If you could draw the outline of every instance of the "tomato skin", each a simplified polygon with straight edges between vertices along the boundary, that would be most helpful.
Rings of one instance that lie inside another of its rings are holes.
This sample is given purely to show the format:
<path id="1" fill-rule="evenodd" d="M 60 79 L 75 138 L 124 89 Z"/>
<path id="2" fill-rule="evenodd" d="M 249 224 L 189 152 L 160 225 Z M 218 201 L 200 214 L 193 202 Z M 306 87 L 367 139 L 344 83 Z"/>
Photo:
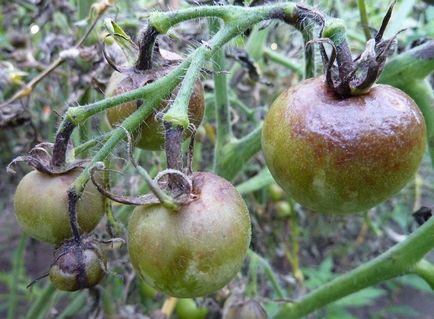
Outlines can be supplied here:
<path id="1" fill-rule="evenodd" d="M 139 276 L 151 286 L 164 293 L 174 297 L 189 298 L 207 295 L 223 287 L 237 274 L 241 267 L 250 242 L 251 228 L 248 210 L 243 199 L 232 185 L 224 179 L 213 174 L 200 172 L 193 174 L 193 192 L 198 198 L 175 212 L 168 210 L 161 205 L 143 206 L 136 207 L 129 221 L 128 230 L 128 249 L 131 262 Z"/>
<path id="2" fill-rule="evenodd" d="M 190 298 L 182 298 L 180 299 L 179 299 L 176 305 L 175 311 L 178 318 L 179 319 L 205 319 L 207 314 L 208 314 L 208 309 L 206 308 L 199 308 L 196 304 L 194 300 Z"/>
<path id="3" fill-rule="evenodd" d="M 273 103 L 265 119 L 262 137 L 262 147 L 267 165 L 278 184 L 297 201 L 306 207 L 318 212 L 342 214 L 366 210 L 385 200 L 398 191 L 409 181 L 416 171 L 422 159 L 426 142 L 426 130 L 423 117 L 416 104 L 402 91 L 387 85 L 375 85 L 367 95 L 339 99 L 327 88 L 321 76 L 304 82 L 283 92 Z"/>
<path id="4" fill-rule="evenodd" d="M 49 275 L 50 280 L 57 289 L 65 291 L 74 291 L 95 286 L 102 280 L 105 275 L 106 263 L 106 258 L 101 249 L 95 245 L 79 246 L 72 240 L 65 243 L 56 250 L 54 256 L 54 263 L 50 266 Z M 88 243 L 86 239 L 84 243 Z"/>
<path id="5" fill-rule="evenodd" d="M 14 199 L 14 203 L 17 221 L 25 233 L 38 240 L 52 244 L 58 245 L 67 239 L 72 237 L 68 214 L 68 207 L 67 190 L 81 172 L 81 169 L 76 169 L 68 173 L 54 176 L 47 175 L 34 170 L 24 176 L 17 187 Z M 93 183 L 87 183 L 82 197 L 77 204 L 77 218 L 80 228 L 83 233 L 87 233 L 93 230 L 99 222 L 104 213 L 104 209 L 103 196 L 98 192 Z"/>
<path id="6" fill-rule="evenodd" d="M 167 66 L 160 69 L 153 69 L 139 72 L 130 70 L 122 73 L 116 72 L 113 73 L 106 89 L 106 97 L 112 97 L 143 86 L 148 83 L 156 80 L 162 77 L 172 70 L 174 66 Z M 163 148 L 165 139 L 164 130 L 161 123 L 155 119 L 155 113 L 152 113 L 139 128 L 135 135 L 135 145 L 140 148 L 150 150 L 160 150 Z M 204 91 L 201 82 L 197 81 L 190 100 L 189 109 L 189 119 L 191 123 L 198 127 L 202 120 L 204 113 Z M 107 110 L 107 120 L 112 127 L 120 123 L 138 108 L 141 104 L 136 101 L 131 101 L 114 107 Z M 167 102 L 162 102 L 159 107 L 159 111 L 163 109 L 167 106 Z"/>

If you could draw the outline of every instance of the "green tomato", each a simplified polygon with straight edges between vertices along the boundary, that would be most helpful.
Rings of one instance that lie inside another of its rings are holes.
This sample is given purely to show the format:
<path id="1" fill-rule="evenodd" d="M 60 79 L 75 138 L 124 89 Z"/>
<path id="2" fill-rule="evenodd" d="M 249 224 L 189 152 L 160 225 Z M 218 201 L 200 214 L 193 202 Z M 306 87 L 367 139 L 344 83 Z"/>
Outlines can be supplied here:
<path id="1" fill-rule="evenodd" d="M 307 80 L 281 94 L 273 103 L 265 119 L 262 136 L 262 146 L 267 165 L 276 181 L 293 199 L 306 207 L 319 212 L 341 214 L 364 211 L 382 202 L 400 190 L 412 177 L 418 168 L 423 156 L 426 142 L 426 130 L 424 118 L 413 100 L 400 90 L 386 85 L 376 85 L 367 94 L 343 99 L 338 98 L 326 85 L 322 77 Z"/>
<path id="2" fill-rule="evenodd" d="M 171 296 L 185 298 L 204 296 L 216 291 L 226 285 L 240 270 L 250 242 L 251 232 L 251 226 L 248 210 L 244 201 L 233 185 L 222 178 L 210 173 L 193 173 L 193 201 L 182 206 L 179 211 L 172 211 L 160 205 L 138 206 L 133 212 L 128 224 L 128 249 L 132 264 L 140 277 L 150 285 L 160 291 Z"/>
<path id="3" fill-rule="evenodd" d="M 178 300 L 176 306 L 175 311 L 179 319 L 204 319 L 208 313 L 208 309 L 206 308 L 199 308 L 196 304 L 194 300 L 190 298 L 183 298 Z"/>
<path id="4" fill-rule="evenodd" d="M 14 199 L 16 217 L 19 224 L 25 233 L 32 237 L 41 241 L 56 245 L 60 244 L 65 240 L 72 237 L 68 213 L 68 204 L 67 191 L 69 187 L 83 170 L 76 169 L 68 173 L 54 176 L 44 174 L 35 170 L 24 176 L 17 187 Z M 103 196 L 98 192 L 93 183 L 87 183 L 82 196 L 77 204 L 77 217 L 78 223 L 82 232 L 87 233 L 93 230 L 99 222 L 104 213 L 104 207 Z"/>
<path id="5" fill-rule="evenodd" d="M 291 205 L 286 201 L 280 201 L 275 204 L 276 214 L 278 218 L 285 218 L 291 215 Z"/>
<path id="6" fill-rule="evenodd" d="M 270 197 L 273 202 L 277 202 L 284 198 L 285 194 L 284 190 L 278 185 L 278 184 L 274 183 L 269 186 L 268 190 Z"/>

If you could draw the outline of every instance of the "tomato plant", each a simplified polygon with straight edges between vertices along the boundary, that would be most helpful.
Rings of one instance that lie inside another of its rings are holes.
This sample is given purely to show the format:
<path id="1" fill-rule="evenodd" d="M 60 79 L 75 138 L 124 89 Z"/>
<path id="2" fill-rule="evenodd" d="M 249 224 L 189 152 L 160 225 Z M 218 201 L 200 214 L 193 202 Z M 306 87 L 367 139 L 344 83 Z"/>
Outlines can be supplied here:
<path id="1" fill-rule="evenodd" d="M 276 181 L 297 201 L 311 209 L 320 212 L 341 214 L 362 211 L 373 207 L 397 192 L 413 177 L 422 159 L 426 142 L 426 131 L 424 119 L 419 109 L 412 99 L 402 91 L 386 85 L 378 85 L 372 88 L 369 93 L 344 99 L 338 97 L 327 86 L 323 77 L 318 77 L 304 82 L 283 92 L 272 105 L 264 123 L 262 146 L 267 164 Z"/>
<path id="2" fill-rule="evenodd" d="M 0 11 L 0 38 L 8 43 L 0 52 L 0 100 L 0 127 L 2 156 L 13 163 L 24 162 L 36 169 L 23 177 L 19 168 L 0 183 L 0 190 L 18 184 L 14 200 L 17 219 L 23 230 L 12 258 L 1 263 L 12 267 L 1 279 L 10 290 L 3 297 L 8 319 L 25 317 L 21 305 L 31 304 L 25 318 L 107 317 L 196 318 L 302 318 L 322 308 L 324 318 L 355 316 L 356 305 L 367 313 L 378 296 L 400 301 L 405 297 L 396 295 L 403 282 L 388 282 L 387 288 L 373 286 L 398 277 L 410 278 L 414 287 L 434 288 L 434 266 L 427 255 L 433 248 L 434 221 L 429 210 L 431 175 L 423 158 L 426 148 L 434 160 L 434 93 L 427 78 L 434 69 L 434 43 L 431 32 L 432 11 L 423 1 L 399 3 L 397 18 L 392 16 L 395 0 L 387 7 L 382 3 L 319 1 L 314 8 L 301 2 L 251 3 L 208 5 L 173 2 L 174 10 L 147 0 L 128 3 L 101 0 L 96 3 L 64 0 L 46 6 L 8 2 Z M 26 234 L 55 246 L 48 272 L 40 272 L 39 262 L 49 260 L 37 241 L 27 242 Z M 9 200 L 0 202 L 5 214 L 12 211 Z M 15 31 L 3 36 L 2 20 Z M 20 289 L 33 278 L 34 290 Z M 50 280 L 43 289 L 39 281 L 46 277 Z M 85 292 L 55 294 L 56 290 Z M 31 268 L 26 260 L 38 256 Z M 289 33 L 285 23 L 297 29 Z M 9 233 L 18 227 L 3 227 Z M 128 34 L 137 34 L 135 42 Z"/>

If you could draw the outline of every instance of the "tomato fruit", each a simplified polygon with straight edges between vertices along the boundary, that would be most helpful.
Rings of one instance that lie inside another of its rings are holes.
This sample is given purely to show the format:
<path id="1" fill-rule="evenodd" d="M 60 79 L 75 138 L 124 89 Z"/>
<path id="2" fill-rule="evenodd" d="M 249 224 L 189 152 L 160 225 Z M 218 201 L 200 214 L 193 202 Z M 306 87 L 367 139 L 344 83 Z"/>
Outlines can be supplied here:
<path id="1" fill-rule="evenodd" d="M 138 206 L 133 212 L 128 224 L 128 249 L 132 264 L 140 277 L 151 286 L 162 292 L 175 297 L 188 298 L 203 296 L 211 293 L 223 287 L 237 274 L 241 267 L 250 242 L 251 232 L 251 226 L 248 210 L 244 201 L 233 185 L 222 178 L 210 173 L 199 172 L 193 174 L 193 195 L 197 198 L 189 203 L 182 206 L 180 210 L 176 212 L 159 205 Z"/>
<path id="2" fill-rule="evenodd" d="M 55 261 L 51 266 L 49 272 L 49 277 L 54 286 L 59 290 L 68 291 L 74 291 L 95 286 L 101 281 L 105 274 L 106 263 L 106 259 L 99 247 L 87 241 L 82 245 L 76 244 L 73 240 L 66 242 L 55 251 L 54 257 Z"/>
<path id="3" fill-rule="evenodd" d="M 72 237 L 68 213 L 68 207 L 67 190 L 81 172 L 81 169 L 76 169 L 68 173 L 52 176 L 34 170 L 24 176 L 17 187 L 14 199 L 14 203 L 17 221 L 25 233 L 34 238 L 51 244 L 58 245 L 64 240 Z M 87 183 L 82 197 L 77 204 L 77 218 L 81 231 L 85 233 L 92 231 L 99 222 L 104 213 L 103 196 L 98 192 L 93 183 Z"/>
<path id="4" fill-rule="evenodd" d="M 278 184 L 274 183 L 268 187 L 269 196 L 273 202 L 277 202 L 281 200 L 285 197 L 285 193 L 284 191 Z"/>
<path id="5" fill-rule="evenodd" d="M 341 214 L 366 210 L 385 200 L 398 191 L 409 181 L 416 171 L 422 159 L 426 142 L 426 129 L 423 117 L 414 101 L 400 90 L 386 85 L 375 85 L 368 94 L 340 99 L 326 86 L 322 76 L 304 82 L 283 92 L 273 103 L 265 119 L 262 136 L 262 146 L 267 165 L 277 183 L 297 201 L 306 207 L 319 212 Z"/>
<path id="6" fill-rule="evenodd" d="M 110 97 L 124 93 L 131 90 L 136 89 L 145 85 L 164 76 L 174 68 L 167 66 L 157 69 L 153 69 L 142 71 L 134 70 L 136 71 L 114 72 L 106 89 L 106 96 Z M 140 148 L 150 150 L 160 150 L 164 145 L 165 136 L 164 135 L 164 129 L 161 123 L 155 119 L 155 112 L 145 120 L 136 133 L 135 138 L 135 145 Z M 189 119 L 191 123 L 198 127 L 202 120 L 204 112 L 204 91 L 201 83 L 197 81 L 189 103 Z M 140 106 L 140 101 L 133 101 L 124 103 L 112 108 L 108 109 L 107 114 L 107 118 L 109 123 L 112 127 L 119 124 Z M 159 108 L 161 110 L 165 108 L 168 103 L 162 102 Z"/>
<path id="7" fill-rule="evenodd" d="M 178 319 L 205 319 L 207 314 L 208 314 L 208 309 L 206 308 L 199 308 L 196 304 L 194 300 L 190 298 L 183 298 L 178 300 L 176 306 L 175 311 L 177 315 Z"/>

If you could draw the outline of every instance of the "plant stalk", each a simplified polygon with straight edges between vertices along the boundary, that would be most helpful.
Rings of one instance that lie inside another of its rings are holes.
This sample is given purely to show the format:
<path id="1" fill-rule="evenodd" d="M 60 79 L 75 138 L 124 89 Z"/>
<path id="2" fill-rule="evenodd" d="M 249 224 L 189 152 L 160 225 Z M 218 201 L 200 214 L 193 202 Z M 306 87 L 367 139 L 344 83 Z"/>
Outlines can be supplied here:
<path id="1" fill-rule="evenodd" d="M 416 272 L 421 272 L 424 265 L 419 262 L 424 256 L 434 248 L 434 218 L 430 218 L 429 220 L 405 240 L 391 248 L 383 254 L 368 262 L 345 274 L 341 275 L 332 281 L 311 292 L 300 300 L 285 306 L 272 318 L 277 319 L 288 319 L 301 318 L 328 304 L 338 300 L 346 296 L 363 289 L 393 278 Z"/>

